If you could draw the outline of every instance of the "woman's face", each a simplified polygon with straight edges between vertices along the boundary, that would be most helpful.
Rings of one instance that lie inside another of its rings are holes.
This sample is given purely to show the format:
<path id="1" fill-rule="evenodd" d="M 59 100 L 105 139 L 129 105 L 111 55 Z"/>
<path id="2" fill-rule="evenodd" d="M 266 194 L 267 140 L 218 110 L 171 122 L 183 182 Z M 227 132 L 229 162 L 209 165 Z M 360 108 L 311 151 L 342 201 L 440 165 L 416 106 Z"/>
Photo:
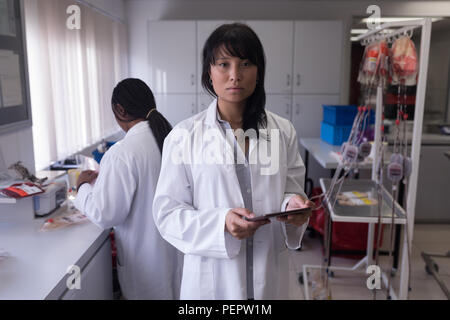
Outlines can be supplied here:
<path id="1" fill-rule="evenodd" d="M 215 58 L 215 64 L 210 66 L 210 76 L 214 90 L 217 95 L 219 100 L 221 100 L 233 103 L 240 103 L 245 102 L 247 98 L 251 96 L 255 90 L 257 78 L 257 66 L 253 64 L 247 59 L 242 60 L 238 57 L 231 56 L 223 52 L 223 50 L 219 50 Z"/>

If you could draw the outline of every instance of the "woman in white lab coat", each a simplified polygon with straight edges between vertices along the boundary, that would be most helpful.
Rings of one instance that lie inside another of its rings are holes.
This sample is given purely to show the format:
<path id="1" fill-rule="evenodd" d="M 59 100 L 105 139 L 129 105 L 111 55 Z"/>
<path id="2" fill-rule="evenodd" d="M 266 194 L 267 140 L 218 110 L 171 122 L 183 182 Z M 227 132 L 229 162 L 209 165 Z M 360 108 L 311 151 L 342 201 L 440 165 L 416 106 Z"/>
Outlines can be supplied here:
<path id="1" fill-rule="evenodd" d="M 178 124 L 165 140 L 160 177 L 153 204 L 153 212 L 156 224 L 163 237 L 185 254 L 180 299 L 289 299 L 289 273 L 287 248 L 296 249 L 301 246 L 301 240 L 311 213 L 255 222 L 244 220 L 255 215 L 313 206 L 303 193 L 305 167 L 298 151 L 298 143 L 295 130 L 289 121 L 265 110 L 265 97 L 264 84 L 265 60 L 262 46 L 256 34 L 248 26 L 241 24 L 222 25 L 210 35 L 204 46 L 202 83 L 204 88 L 216 98 L 206 110 Z"/>
<path id="2" fill-rule="evenodd" d="M 82 172 L 77 182 L 78 193 L 75 202 L 76 207 L 88 217 L 95 224 L 105 229 L 114 227 L 117 250 L 117 265 L 119 281 L 123 297 L 127 299 L 178 299 L 182 268 L 182 255 L 171 245 L 162 239 L 154 223 L 152 212 L 152 203 L 160 170 L 161 156 L 164 139 L 171 130 L 171 126 L 163 116 L 156 110 L 155 99 L 149 87 L 140 79 L 125 79 L 115 87 L 112 97 L 112 109 L 118 124 L 126 133 L 125 137 L 110 148 L 102 158 L 98 175 L 91 171 Z"/>

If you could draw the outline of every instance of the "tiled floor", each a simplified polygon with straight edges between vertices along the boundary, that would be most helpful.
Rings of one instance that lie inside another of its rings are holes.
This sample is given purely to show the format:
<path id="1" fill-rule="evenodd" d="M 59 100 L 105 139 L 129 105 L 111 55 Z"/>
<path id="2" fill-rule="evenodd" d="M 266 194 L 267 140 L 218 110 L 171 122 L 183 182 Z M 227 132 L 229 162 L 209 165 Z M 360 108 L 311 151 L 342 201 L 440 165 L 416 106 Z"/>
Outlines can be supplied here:
<path id="1" fill-rule="evenodd" d="M 425 262 L 421 256 L 421 252 L 445 254 L 450 250 L 450 225 L 442 225 L 436 224 L 432 225 L 416 224 L 414 231 L 411 265 L 412 268 L 409 299 L 424 300 L 447 299 L 434 277 L 425 271 Z M 312 239 L 307 231 L 303 241 L 303 247 L 301 251 L 290 251 L 291 285 L 291 296 L 296 299 L 305 299 L 304 286 L 298 282 L 298 276 L 303 270 L 303 264 L 314 265 L 322 265 L 322 248 L 321 239 L 318 235 Z M 365 266 L 359 272 L 335 271 L 333 276 L 330 280 L 331 296 L 333 300 L 358 300 L 373 299 L 373 292 L 367 288 L 366 282 L 369 275 L 365 275 Z M 434 258 L 439 267 L 439 274 L 450 290 L 450 258 Z M 350 267 L 356 264 L 359 260 L 337 257 L 332 257 L 332 266 Z M 382 270 L 389 270 L 390 264 L 387 256 L 380 256 L 380 263 Z M 398 292 L 401 270 L 398 270 L 392 280 L 395 291 Z M 386 299 L 385 289 L 377 291 L 377 299 L 382 300 Z M 383 245 L 389 244 L 389 229 L 385 229 Z M 400 257 L 399 269 L 401 265 L 401 255 Z M 383 246 L 382 250 L 387 250 Z"/>

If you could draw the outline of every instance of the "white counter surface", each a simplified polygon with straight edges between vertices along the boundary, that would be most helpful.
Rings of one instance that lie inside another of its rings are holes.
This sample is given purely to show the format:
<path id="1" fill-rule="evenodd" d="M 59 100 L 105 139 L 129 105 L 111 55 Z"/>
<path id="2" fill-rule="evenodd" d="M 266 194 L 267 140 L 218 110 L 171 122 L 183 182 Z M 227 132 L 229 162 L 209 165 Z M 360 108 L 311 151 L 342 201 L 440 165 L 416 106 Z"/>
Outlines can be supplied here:
<path id="1" fill-rule="evenodd" d="M 437 134 L 431 133 L 424 133 L 422 134 L 421 143 L 423 145 L 450 145 L 450 135 Z M 387 139 L 390 143 L 394 141 L 394 133 L 387 135 Z M 412 137 L 412 132 L 408 132 L 406 135 L 409 142 L 411 141 Z"/>
<path id="2" fill-rule="evenodd" d="M 86 265 L 105 241 L 109 241 L 109 230 L 103 230 L 89 221 L 57 230 L 42 232 L 38 231 L 48 217 L 36 219 L 27 223 L 0 223 L 0 251 L 6 251 L 10 255 L 5 258 L 0 258 L 0 300 L 5 299 L 58 299 L 67 291 L 66 282 L 68 268 L 73 265 L 77 265 L 82 269 Z M 54 217 L 63 213 L 66 208 L 62 208 L 50 216 Z"/>
<path id="3" fill-rule="evenodd" d="M 341 145 L 336 146 L 328 143 L 324 141 L 319 138 L 300 138 L 299 140 L 301 145 L 316 159 L 323 168 L 328 169 L 333 169 L 337 168 L 338 164 L 338 160 L 336 157 L 336 153 L 341 151 Z M 435 134 L 422 134 L 422 146 L 434 145 L 439 146 L 450 146 L 450 136 L 441 135 Z M 370 161 L 366 163 L 364 163 L 359 167 L 367 169 L 371 169 L 372 165 Z M 390 135 L 387 140 L 390 141 L 391 137 Z M 390 159 L 387 155 L 385 159 Z"/>

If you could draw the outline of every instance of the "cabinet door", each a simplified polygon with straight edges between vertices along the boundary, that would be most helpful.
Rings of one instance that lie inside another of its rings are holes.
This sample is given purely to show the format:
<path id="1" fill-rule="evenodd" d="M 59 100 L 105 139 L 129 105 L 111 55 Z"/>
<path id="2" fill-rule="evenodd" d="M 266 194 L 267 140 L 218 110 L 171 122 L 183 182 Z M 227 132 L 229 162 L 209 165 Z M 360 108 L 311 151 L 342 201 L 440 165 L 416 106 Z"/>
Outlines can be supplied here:
<path id="1" fill-rule="evenodd" d="M 181 121 L 190 117 L 197 113 L 197 109 L 196 94 L 156 94 L 155 98 L 158 111 L 162 113 L 171 124 L 173 126 L 174 126 Z"/>
<path id="2" fill-rule="evenodd" d="M 292 78 L 293 32 L 293 21 L 247 21 L 247 23 L 256 33 L 262 43 L 265 52 L 266 60 L 265 85 L 266 93 L 273 94 L 288 94 L 292 92 Z"/>
<path id="3" fill-rule="evenodd" d="M 109 237 L 108 238 L 81 272 L 80 289 L 67 290 L 61 298 L 63 300 L 113 300 L 113 286 L 111 248 Z"/>
<path id="4" fill-rule="evenodd" d="M 339 94 L 340 90 L 342 43 L 342 22 L 338 21 L 295 21 L 294 42 L 295 42 L 294 59 L 294 94 Z"/>
<path id="5" fill-rule="evenodd" d="M 195 21 L 150 21 L 148 24 L 148 38 L 149 68 L 151 83 L 149 84 L 154 93 L 196 93 L 196 26 Z"/>
<path id="6" fill-rule="evenodd" d="M 278 115 L 289 120 L 291 120 L 291 109 L 292 99 L 290 95 L 279 95 L 269 94 L 267 95 L 266 96 L 266 109 L 277 114 Z"/>
<path id="7" fill-rule="evenodd" d="M 450 146 L 446 145 L 442 146 L 438 146 L 422 145 L 420 154 L 419 171 L 415 212 L 415 223 L 450 223 L 450 199 L 449 195 L 450 183 L 450 160 L 443 154 L 450 149 Z"/>
<path id="8" fill-rule="evenodd" d="M 323 109 L 322 105 L 331 105 L 339 103 L 339 95 L 293 95 L 292 122 L 299 138 L 320 138 L 320 125 L 323 118 Z"/>
<path id="9" fill-rule="evenodd" d="M 215 20 L 211 21 L 197 21 L 197 80 L 197 93 L 206 93 L 202 87 L 201 81 L 203 62 L 203 48 L 207 39 L 212 33 L 215 29 L 223 24 L 230 23 L 234 21 L 220 20 Z"/>
<path id="10" fill-rule="evenodd" d="M 197 99 L 197 111 L 200 112 L 206 110 L 214 99 L 211 95 L 207 94 L 198 94 Z"/>

